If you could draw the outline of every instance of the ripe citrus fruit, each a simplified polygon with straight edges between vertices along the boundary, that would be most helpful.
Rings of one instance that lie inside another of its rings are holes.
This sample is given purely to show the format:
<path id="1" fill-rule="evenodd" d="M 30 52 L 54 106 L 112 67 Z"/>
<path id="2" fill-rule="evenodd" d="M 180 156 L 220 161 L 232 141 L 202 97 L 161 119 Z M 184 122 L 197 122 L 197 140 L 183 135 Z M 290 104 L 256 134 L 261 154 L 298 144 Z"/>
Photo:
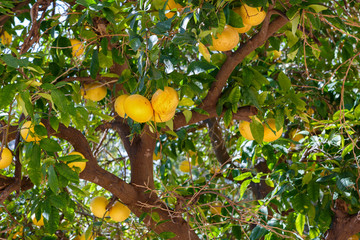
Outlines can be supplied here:
<path id="1" fill-rule="evenodd" d="M 111 208 L 109 211 L 110 218 L 115 221 L 117 222 L 121 222 L 127 219 L 129 216 L 131 212 L 131 211 L 128 207 L 123 204 L 119 202 L 116 202 Z"/>
<path id="2" fill-rule="evenodd" d="M 301 134 L 298 133 L 302 130 L 298 129 L 294 129 L 289 133 L 291 134 L 289 134 L 292 140 L 298 142 L 302 139 L 305 137 Z"/>
<path id="3" fill-rule="evenodd" d="M 177 3 L 173 0 L 168 0 L 168 2 L 165 10 L 166 14 L 164 15 L 168 18 L 172 18 L 175 15 L 176 11 L 170 11 L 174 9 L 175 9 L 179 10 L 183 8 L 182 5 L 181 5 Z"/>
<path id="4" fill-rule="evenodd" d="M 11 164 L 13 156 L 11 152 L 8 148 L 4 147 L 2 150 L 2 152 L 0 158 L 0 169 L 3 169 L 7 167 Z M 1 146 L 0 148 L 1 150 Z"/>
<path id="5" fill-rule="evenodd" d="M 245 4 L 240 7 L 239 13 L 242 18 L 244 24 L 251 25 L 249 26 L 254 26 L 258 25 L 264 21 L 266 15 L 265 11 L 261 10 L 261 8 L 259 7 L 254 8 Z"/>
<path id="6" fill-rule="evenodd" d="M 88 99 L 94 101 L 99 101 L 103 99 L 107 94 L 107 88 L 103 84 L 97 83 L 92 83 L 88 84 L 84 84 L 84 89 L 81 89 L 81 95 L 86 99 Z"/>
<path id="7" fill-rule="evenodd" d="M 106 211 L 106 208 L 108 204 L 108 200 L 105 197 L 101 196 L 97 196 L 92 199 L 90 203 L 90 209 L 91 211 L 94 215 L 95 216 L 99 218 L 103 218 L 106 212 L 106 217 L 108 214 Z"/>
<path id="8" fill-rule="evenodd" d="M 210 206 L 210 212 L 215 215 L 221 215 L 221 213 L 222 205 L 219 203 L 214 203 L 214 204 Z"/>
<path id="9" fill-rule="evenodd" d="M 87 238 L 86 239 L 85 234 L 84 234 L 80 236 L 76 236 L 73 240 L 94 240 L 94 236 L 95 237 L 93 234 Z"/>
<path id="10" fill-rule="evenodd" d="M 0 38 L 0 42 L 5 45 L 10 45 L 12 40 L 12 35 L 11 35 L 6 31 L 5 31 L 1 34 Z"/>
<path id="11" fill-rule="evenodd" d="M 236 28 L 234 27 L 235 30 L 239 33 L 245 33 L 250 30 L 251 26 L 252 25 L 245 24 L 243 21 L 244 26 L 240 28 Z M 234 12 L 241 16 L 241 14 L 240 7 L 232 9 Z"/>
<path id="12" fill-rule="evenodd" d="M 23 139 L 27 142 L 37 142 L 41 140 L 42 138 L 42 137 L 37 135 L 35 132 L 34 128 L 35 124 L 34 124 L 30 121 L 28 121 L 24 123 L 20 131 L 20 133 Z M 39 124 L 45 127 L 44 124 L 41 123 Z"/>
<path id="13" fill-rule="evenodd" d="M 240 134 L 245 138 L 248 140 L 254 140 L 254 138 L 251 132 L 250 126 L 250 122 L 246 121 L 241 121 L 239 125 Z M 253 120 L 255 120 L 259 122 L 261 121 L 256 117 L 254 117 Z"/>
<path id="14" fill-rule="evenodd" d="M 121 95 L 116 98 L 114 105 L 115 110 L 120 117 L 125 118 L 125 112 L 124 105 L 125 99 L 130 95 L 125 94 L 123 95 Z"/>
<path id="15" fill-rule="evenodd" d="M 154 115 L 153 121 L 154 119 L 154 121 L 159 123 L 164 122 L 166 122 L 173 118 L 175 114 L 175 109 L 174 111 L 167 114 L 162 115 L 155 112 Z"/>
<path id="16" fill-rule="evenodd" d="M 215 50 L 220 51 L 229 51 L 236 47 L 239 42 L 239 35 L 237 31 L 235 29 L 228 25 L 226 25 L 222 33 L 216 35 L 216 38 L 212 36 L 213 46 Z"/>
<path id="17" fill-rule="evenodd" d="M 146 122 L 152 119 L 153 117 L 153 109 L 151 104 L 149 100 L 143 96 L 142 96 L 138 94 L 133 94 L 135 95 L 131 95 L 125 99 L 124 105 L 125 113 L 132 119 L 137 122 L 141 123 Z"/>
<path id="18" fill-rule="evenodd" d="M 84 46 L 83 46 L 82 42 L 76 39 L 70 39 L 71 44 L 72 48 L 72 56 L 75 57 L 79 57 L 83 54 L 84 50 Z"/>
<path id="19" fill-rule="evenodd" d="M 181 162 L 179 167 L 180 171 L 185 172 L 190 172 L 191 166 L 189 165 L 191 165 L 190 161 L 186 160 L 185 160 Z"/>
<path id="20" fill-rule="evenodd" d="M 83 170 L 84 170 L 86 166 L 86 162 L 71 162 L 67 164 L 69 167 L 77 171 L 76 167 L 77 168 L 81 169 L 79 171 L 80 174 Z M 79 152 L 75 151 L 68 154 L 71 155 L 78 155 L 82 157 L 84 159 L 86 158 Z"/>
<path id="21" fill-rule="evenodd" d="M 160 89 L 157 90 L 152 97 L 151 102 L 154 111 L 160 115 L 161 116 L 167 115 L 174 112 L 177 106 L 178 106 L 179 100 L 178 94 L 176 90 L 170 87 L 164 87 L 164 90 Z"/>
<path id="22" fill-rule="evenodd" d="M 161 152 L 158 152 L 156 155 L 154 151 L 153 156 L 153 160 L 156 161 L 154 160 L 159 160 L 163 157 L 162 156 Z"/>
<path id="23" fill-rule="evenodd" d="M 277 59 L 281 57 L 282 52 L 277 50 L 270 51 L 273 53 L 273 59 Z"/>
<path id="24" fill-rule="evenodd" d="M 347 239 L 350 240 L 359 240 L 359 237 L 356 235 L 354 235 L 349 238 Z"/>
<path id="25" fill-rule="evenodd" d="M 264 136 L 263 140 L 266 142 L 271 142 L 276 140 L 280 137 L 281 137 L 283 130 L 283 126 L 280 130 L 276 131 L 275 120 L 276 119 L 268 119 L 267 122 L 267 124 L 263 124 L 264 128 Z"/>
<path id="26" fill-rule="evenodd" d="M 44 226 L 44 220 L 42 214 L 40 219 L 39 222 L 36 218 L 35 214 L 33 214 L 31 218 L 34 225 L 39 226 L 39 227 Z"/>

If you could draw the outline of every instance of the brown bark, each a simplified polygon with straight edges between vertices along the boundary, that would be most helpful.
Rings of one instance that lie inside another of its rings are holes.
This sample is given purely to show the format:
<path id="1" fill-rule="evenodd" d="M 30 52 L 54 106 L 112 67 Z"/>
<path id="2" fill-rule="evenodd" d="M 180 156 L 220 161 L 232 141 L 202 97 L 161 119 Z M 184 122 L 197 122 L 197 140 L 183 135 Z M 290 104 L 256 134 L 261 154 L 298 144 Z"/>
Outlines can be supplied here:
<path id="1" fill-rule="evenodd" d="M 195 233 L 181 216 L 174 216 L 172 212 L 158 197 L 153 191 L 153 183 L 152 154 L 154 150 L 156 141 L 153 133 L 152 135 L 146 126 L 143 135 L 130 144 L 131 155 L 133 155 L 131 167 L 135 168 L 131 184 L 127 183 L 113 174 L 101 168 L 98 164 L 92 153 L 89 145 L 84 135 L 79 131 L 74 128 L 65 126 L 60 124 L 58 131 L 56 133 L 52 131 L 52 134 L 67 141 L 72 144 L 75 150 L 80 152 L 89 160 L 84 170 L 80 175 L 81 178 L 97 184 L 110 192 L 128 206 L 133 213 L 139 217 L 145 212 L 149 214 L 144 220 L 145 224 L 157 233 L 168 232 L 172 232 L 176 234 L 175 239 L 199 239 Z M 151 212 L 158 212 L 161 221 L 168 220 L 163 223 L 158 225 L 151 217 Z M 144 173 L 144 176 L 135 176 L 135 173 L 140 174 Z M 47 121 L 42 122 L 48 127 Z M 152 155 L 148 156 L 149 152 Z"/>
<path id="2" fill-rule="evenodd" d="M 208 125 L 210 139 L 217 159 L 222 165 L 230 162 L 231 158 L 227 151 L 226 147 L 219 124 L 216 118 L 211 118 L 206 121 Z"/>
<path id="3" fill-rule="evenodd" d="M 350 238 L 352 236 L 360 232 L 360 217 L 359 213 L 351 215 L 347 213 L 347 207 L 346 203 L 342 200 L 341 199 L 337 199 L 335 203 L 336 205 L 333 211 L 335 215 L 332 222 L 331 227 L 328 231 L 325 238 L 327 240 L 346 240 Z"/>

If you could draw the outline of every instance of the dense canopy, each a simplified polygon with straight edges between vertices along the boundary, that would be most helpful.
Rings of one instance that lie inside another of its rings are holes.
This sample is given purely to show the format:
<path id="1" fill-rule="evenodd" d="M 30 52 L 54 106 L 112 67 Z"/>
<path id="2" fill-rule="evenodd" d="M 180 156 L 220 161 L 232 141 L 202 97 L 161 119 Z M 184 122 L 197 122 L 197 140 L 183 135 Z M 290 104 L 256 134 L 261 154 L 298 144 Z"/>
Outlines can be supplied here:
<path id="1" fill-rule="evenodd" d="M 309 239 L 346 240 L 360 232 L 359 150 L 360 100 L 360 2 L 352 0 L 334 1 L 300 0 L 140 0 L 1 0 L 0 8 L 0 239 L 248 239 Z"/>

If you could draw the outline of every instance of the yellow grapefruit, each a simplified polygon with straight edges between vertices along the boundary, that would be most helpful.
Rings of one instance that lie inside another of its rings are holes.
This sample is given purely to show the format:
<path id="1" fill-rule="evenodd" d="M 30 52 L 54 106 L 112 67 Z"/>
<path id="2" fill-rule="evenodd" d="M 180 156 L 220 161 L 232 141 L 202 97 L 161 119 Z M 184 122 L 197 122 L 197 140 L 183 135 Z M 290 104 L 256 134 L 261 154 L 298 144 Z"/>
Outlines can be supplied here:
<path id="1" fill-rule="evenodd" d="M 90 209 L 91 211 L 94 215 L 95 216 L 99 218 L 103 218 L 106 212 L 106 217 L 108 214 L 106 211 L 106 208 L 108 204 L 108 200 L 105 197 L 101 196 L 97 196 L 92 199 L 90 203 Z"/>
<path id="2" fill-rule="evenodd" d="M 254 138 L 251 132 L 250 126 L 250 122 L 246 121 L 241 121 L 239 125 L 240 134 L 245 138 L 248 140 L 254 140 Z M 260 122 L 260 120 L 256 117 L 252 118 L 252 119 L 257 121 Z"/>
<path id="3" fill-rule="evenodd" d="M 83 46 L 82 42 L 76 39 L 70 39 L 71 44 L 72 48 L 72 53 L 73 57 L 79 57 L 83 54 L 84 50 L 84 46 Z"/>
<path id="4" fill-rule="evenodd" d="M 88 84 L 84 84 L 84 89 L 81 89 L 81 95 L 86 99 L 88 99 L 94 101 L 99 101 L 103 99 L 107 94 L 107 88 L 103 84 L 97 83 L 92 83 Z"/>
<path id="5" fill-rule="evenodd" d="M 243 21 L 244 26 L 240 28 L 236 28 L 234 27 L 235 30 L 239 33 L 245 33 L 249 31 L 251 27 L 251 25 L 245 24 Z M 241 14 L 240 7 L 232 9 L 234 12 L 241 16 Z"/>
<path id="6" fill-rule="evenodd" d="M 167 115 L 174 112 L 177 106 L 178 106 L 179 100 L 178 94 L 176 90 L 170 87 L 164 87 L 164 90 L 158 89 L 154 94 L 152 97 L 151 102 L 154 111 L 157 113 L 161 116 Z"/>
<path id="7" fill-rule="evenodd" d="M 154 151 L 153 156 L 153 160 L 156 161 L 154 160 L 159 160 L 163 157 L 162 156 L 161 152 L 158 152 L 156 155 Z"/>
<path id="8" fill-rule="evenodd" d="M 239 14 L 242 17 L 243 23 L 251 26 L 255 26 L 261 24 L 265 18 L 266 14 L 265 11 L 264 11 L 259 7 L 254 8 L 245 4 L 240 7 Z"/>
<path id="9" fill-rule="evenodd" d="M 347 239 L 350 240 L 359 240 L 359 239 L 358 235 L 354 235 L 349 238 Z"/>
<path id="10" fill-rule="evenodd" d="M 181 5 L 177 3 L 173 0 L 168 0 L 168 1 L 165 11 L 166 9 L 165 13 L 166 12 L 165 16 L 168 18 L 172 18 L 175 14 L 177 11 L 178 10 L 182 9 L 183 8 L 182 5 Z M 175 9 L 177 10 L 172 10 Z"/>
<path id="11" fill-rule="evenodd" d="M 67 164 L 69 167 L 75 170 L 78 170 L 75 168 L 79 168 L 80 169 L 79 172 L 80 173 L 84 170 L 86 166 L 86 162 L 71 162 Z M 86 158 L 79 152 L 75 151 L 68 154 L 71 155 L 78 155 L 82 157 L 84 159 Z"/>
<path id="12" fill-rule="evenodd" d="M 167 114 L 159 114 L 155 112 L 154 114 L 154 118 L 152 119 L 156 122 L 160 122 L 158 123 L 165 122 L 166 122 L 173 118 L 175 114 L 175 109 L 174 111 Z"/>
<path id="13" fill-rule="evenodd" d="M 34 225 L 35 225 L 40 227 L 44 225 L 44 220 L 42 214 L 40 220 L 37 220 L 35 214 L 33 214 L 31 218 Z"/>
<path id="14" fill-rule="evenodd" d="M 116 202 L 111 208 L 109 211 L 110 218 L 113 220 L 117 222 L 121 222 L 127 219 L 129 216 L 131 212 L 129 208 L 123 204 L 119 202 Z"/>
<path id="15" fill-rule="evenodd" d="M 7 167 L 11 164 L 13 157 L 12 153 L 11 152 L 8 148 L 4 147 L 3 146 L 2 152 L 0 158 L 0 169 L 3 169 Z"/>
<path id="16" fill-rule="evenodd" d="M 10 45 L 12 40 L 12 35 L 11 35 L 6 31 L 5 31 L 1 34 L 0 38 L 0 42 L 5 45 Z"/>
<path id="17" fill-rule="evenodd" d="M 191 165 L 190 161 L 186 160 L 185 160 L 181 162 L 179 167 L 180 171 L 185 172 L 190 172 L 191 168 L 190 164 Z"/>
<path id="18" fill-rule="evenodd" d="M 266 142 L 271 142 L 276 140 L 280 137 L 281 137 L 283 130 L 283 126 L 280 130 L 276 131 L 275 120 L 276 119 L 269 119 L 267 120 L 267 124 L 265 123 L 263 124 L 264 128 L 264 136 L 263 140 Z"/>
<path id="19" fill-rule="evenodd" d="M 35 132 L 34 128 L 35 124 L 34 124 L 30 121 L 28 121 L 24 123 L 20 131 L 20 133 L 23 139 L 27 142 L 36 142 L 40 141 L 43 137 L 37 135 Z M 45 127 L 44 124 L 41 123 L 39 124 Z"/>
<path id="20" fill-rule="evenodd" d="M 235 29 L 228 25 L 226 25 L 222 33 L 216 35 L 216 38 L 212 36 L 213 46 L 215 50 L 220 51 L 229 51 L 236 47 L 239 42 L 239 35 L 237 31 Z"/>
<path id="21" fill-rule="evenodd" d="M 143 96 L 142 96 L 138 94 L 133 94 L 135 95 L 131 95 L 125 99 L 124 105 L 125 113 L 132 119 L 137 122 L 142 123 L 146 122 L 152 119 L 153 117 L 153 109 L 151 104 L 149 100 Z"/>
<path id="22" fill-rule="evenodd" d="M 210 212 L 215 215 L 221 215 L 221 213 L 222 205 L 220 203 L 216 203 L 210 206 Z"/>
<path id="23" fill-rule="evenodd" d="M 129 95 L 125 94 L 123 95 L 121 95 L 116 98 L 114 105 L 115 110 L 120 117 L 125 118 L 125 114 L 124 103 L 126 99 Z"/>

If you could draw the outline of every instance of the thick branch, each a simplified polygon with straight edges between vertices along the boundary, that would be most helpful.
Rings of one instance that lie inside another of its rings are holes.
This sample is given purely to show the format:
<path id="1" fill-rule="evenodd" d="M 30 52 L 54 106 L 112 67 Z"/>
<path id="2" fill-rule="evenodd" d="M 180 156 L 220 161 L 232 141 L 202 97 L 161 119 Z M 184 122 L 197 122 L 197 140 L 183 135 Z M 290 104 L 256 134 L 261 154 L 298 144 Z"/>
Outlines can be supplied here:
<path id="1" fill-rule="evenodd" d="M 334 240 L 332 239 L 341 240 L 346 240 L 350 238 L 352 236 L 360 232 L 360 216 L 358 212 L 358 214 L 350 215 L 347 212 L 347 208 L 346 203 L 342 200 L 337 198 L 336 203 L 336 208 L 332 210 L 334 211 L 335 215 L 332 222 L 331 227 L 328 231 L 325 238 L 327 240 Z"/>
<path id="2" fill-rule="evenodd" d="M 201 106 L 204 107 L 215 106 L 218 99 L 221 94 L 222 90 L 231 74 L 237 65 L 242 62 L 245 57 L 257 48 L 264 44 L 268 38 L 272 36 L 276 32 L 288 22 L 289 20 L 281 16 L 272 21 L 270 25 L 267 25 L 265 20 L 263 26 L 260 32 L 253 36 L 254 37 L 244 44 L 240 45 L 240 46 L 232 55 L 228 56 L 221 68 L 216 76 L 216 81 L 212 85 L 210 89 Z M 267 17 L 267 21 L 269 22 L 270 12 Z"/>

